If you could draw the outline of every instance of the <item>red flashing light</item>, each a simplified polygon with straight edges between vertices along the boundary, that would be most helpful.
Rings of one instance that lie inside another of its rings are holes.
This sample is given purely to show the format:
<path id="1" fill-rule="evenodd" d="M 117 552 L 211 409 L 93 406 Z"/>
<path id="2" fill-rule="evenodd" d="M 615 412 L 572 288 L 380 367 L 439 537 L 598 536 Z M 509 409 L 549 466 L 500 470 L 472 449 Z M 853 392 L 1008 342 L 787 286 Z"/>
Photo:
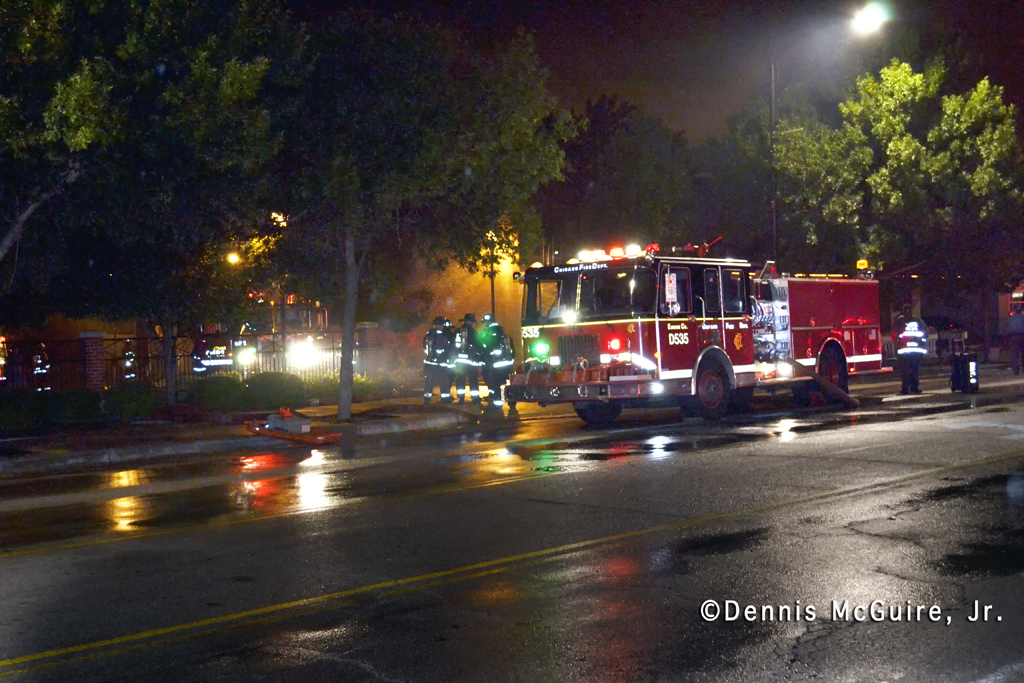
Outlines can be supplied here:
<path id="1" fill-rule="evenodd" d="M 609 253 L 612 258 L 625 258 L 625 250 L 621 247 L 613 247 Z"/>
<path id="2" fill-rule="evenodd" d="M 608 341 L 608 347 L 610 351 L 619 351 L 621 347 L 621 340 L 618 338 L 613 338 Z"/>
<path id="3" fill-rule="evenodd" d="M 646 246 L 645 251 L 649 253 L 656 253 L 660 252 L 660 247 L 658 243 L 651 243 Z"/>

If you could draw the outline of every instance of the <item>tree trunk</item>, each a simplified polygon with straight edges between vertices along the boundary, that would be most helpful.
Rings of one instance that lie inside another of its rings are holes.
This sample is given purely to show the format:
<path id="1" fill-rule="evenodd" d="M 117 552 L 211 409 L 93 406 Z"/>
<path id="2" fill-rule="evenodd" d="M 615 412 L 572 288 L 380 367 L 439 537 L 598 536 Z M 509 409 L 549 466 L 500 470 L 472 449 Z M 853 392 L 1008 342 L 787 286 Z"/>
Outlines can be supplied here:
<path id="1" fill-rule="evenodd" d="M 27 222 L 37 209 L 55 195 L 60 193 L 65 185 L 75 181 L 80 173 L 76 168 L 72 167 L 62 180 L 54 187 L 28 204 L 26 208 L 20 212 L 13 222 L 12 226 L 0 241 L 0 262 L 20 239 L 23 233 Z"/>
<path id="2" fill-rule="evenodd" d="M 168 405 L 175 405 L 177 401 L 177 327 L 172 325 L 163 327 L 162 346 L 165 380 L 165 394 Z"/>
<path id="3" fill-rule="evenodd" d="M 13 226 L 9 229 L 0 242 L 0 262 L 4 257 L 20 239 L 24 231 L 25 224 L 32 215 L 54 192 L 50 192 L 37 200 L 30 203 L 27 208 L 16 217 Z"/>
<path id="4" fill-rule="evenodd" d="M 352 414 L 351 410 L 353 394 L 353 362 L 355 343 L 356 314 L 359 280 L 359 266 L 355 251 L 355 241 L 350 229 L 345 232 L 344 277 L 344 300 L 342 330 L 342 350 L 340 370 L 337 420 L 342 421 L 350 421 Z"/>

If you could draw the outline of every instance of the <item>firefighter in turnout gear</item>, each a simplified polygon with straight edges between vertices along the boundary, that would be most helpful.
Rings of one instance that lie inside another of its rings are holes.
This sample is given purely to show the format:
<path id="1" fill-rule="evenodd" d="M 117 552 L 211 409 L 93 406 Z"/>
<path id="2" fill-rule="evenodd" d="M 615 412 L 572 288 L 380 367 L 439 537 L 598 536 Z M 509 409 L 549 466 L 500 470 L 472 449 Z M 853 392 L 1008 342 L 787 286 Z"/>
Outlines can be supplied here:
<path id="1" fill-rule="evenodd" d="M 443 328 L 445 333 L 450 341 L 450 349 L 444 366 L 445 372 L 443 379 L 442 390 L 442 401 L 449 403 L 453 401 L 455 394 L 453 389 L 453 385 L 455 378 L 455 360 L 456 356 L 455 339 L 455 331 L 452 322 L 445 317 Z"/>
<path id="2" fill-rule="evenodd" d="M 450 321 L 442 317 L 436 317 L 433 321 L 433 328 L 424 336 L 424 404 L 429 403 L 432 397 L 434 387 L 438 386 L 442 402 L 451 402 L 451 380 L 450 369 L 454 345 Z"/>
<path id="3" fill-rule="evenodd" d="M 491 314 L 485 314 L 482 319 L 483 329 L 479 332 L 480 343 L 483 353 L 484 364 L 483 371 L 484 380 L 489 390 L 488 400 L 495 406 L 500 407 L 504 405 L 501 395 L 501 388 L 507 381 L 514 363 L 514 348 L 512 340 Z"/>
<path id="4" fill-rule="evenodd" d="M 927 354 L 927 327 L 924 322 L 912 315 L 912 308 L 910 304 L 904 304 L 902 308 L 902 315 L 896 319 L 892 335 L 897 345 L 897 352 L 901 375 L 901 394 L 920 394 L 919 377 L 921 359 Z"/>
<path id="5" fill-rule="evenodd" d="M 461 324 L 455 331 L 455 382 L 459 404 L 464 403 L 467 392 L 474 403 L 480 403 L 478 369 L 483 366 L 481 349 L 478 334 L 475 328 L 476 321 L 474 313 L 466 313 Z"/>

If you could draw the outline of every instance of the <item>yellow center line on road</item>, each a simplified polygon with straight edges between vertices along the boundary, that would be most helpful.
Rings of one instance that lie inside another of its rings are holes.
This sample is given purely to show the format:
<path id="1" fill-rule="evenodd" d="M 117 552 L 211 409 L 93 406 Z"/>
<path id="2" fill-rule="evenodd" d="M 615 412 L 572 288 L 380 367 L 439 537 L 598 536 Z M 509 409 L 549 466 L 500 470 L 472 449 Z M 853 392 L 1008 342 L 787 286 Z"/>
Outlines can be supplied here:
<path id="1" fill-rule="evenodd" d="M 132 646 L 147 641 L 173 636 L 186 637 L 187 632 L 202 631 L 208 634 L 226 629 L 252 625 L 265 620 L 295 616 L 304 611 L 329 606 L 336 607 L 341 602 L 360 597 L 423 589 L 441 583 L 463 582 L 485 574 L 527 566 L 583 550 L 589 550 L 707 523 L 785 508 L 887 488 L 937 474 L 976 467 L 1024 456 L 1024 449 L 1019 451 L 977 459 L 970 462 L 939 466 L 873 483 L 836 489 L 800 497 L 732 510 L 602 537 L 485 561 L 460 567 L 360 587 L 132 634 L 0 660 L 0 668 L 17 667 L 46 660 L 88 653 L 87 657 L 113 656 L 118 652 L 100 653 L 96 651 L 119 646 Z M 0 678 L 27 672 L 28 667 L 0 672 Z"/>

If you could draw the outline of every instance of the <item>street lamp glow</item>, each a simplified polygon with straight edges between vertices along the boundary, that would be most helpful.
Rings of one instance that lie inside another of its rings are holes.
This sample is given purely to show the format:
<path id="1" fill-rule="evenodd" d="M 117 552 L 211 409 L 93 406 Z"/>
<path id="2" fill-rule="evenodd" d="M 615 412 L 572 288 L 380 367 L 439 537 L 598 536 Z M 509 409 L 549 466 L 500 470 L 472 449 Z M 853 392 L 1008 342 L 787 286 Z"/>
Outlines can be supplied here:
<path id="1" fill-rule="evenodd" d="M 885 8 L 881 4 L 875 3 L 870 3 L 856 13 L 851 22 L 851 28 L 857 34 L 862 36 L 871 34 L 877 32 L 888 19 L 888 14 Z"/>
<path id="2" fill-rule="evenodd" d="M 236 252 L 230 252 L 226 257 L 227 262 L 230 264 L 235 265 L 239 263 L 241 259 L 240 255 Z"/>

